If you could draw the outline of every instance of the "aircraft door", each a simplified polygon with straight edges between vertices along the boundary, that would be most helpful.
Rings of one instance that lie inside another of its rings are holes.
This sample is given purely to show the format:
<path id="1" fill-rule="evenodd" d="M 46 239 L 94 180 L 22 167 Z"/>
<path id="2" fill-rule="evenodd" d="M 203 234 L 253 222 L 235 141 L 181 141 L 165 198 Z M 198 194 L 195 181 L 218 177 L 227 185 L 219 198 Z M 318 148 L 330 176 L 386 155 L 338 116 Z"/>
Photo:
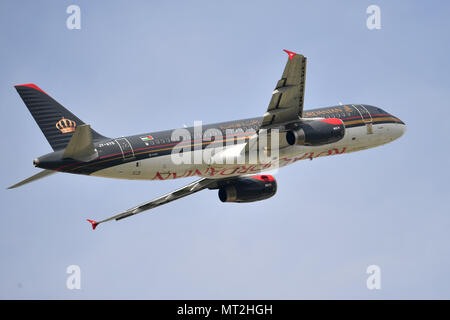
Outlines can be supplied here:
<path id="1" fill-rule="evenodd" d="M 373 122 L 372 117 L 369 111 L 364 106 L 364 105 L 359 104 L 361 105 L 353 105 L 351 106 L 357 110 L 357 111 L 361 116 L 362 120 L 366 125 L 367 130 L 367 134 L 371 134 L 373 133 L 372 122 Z"/>
<path id="2" fill-rule="evenodd" d="M 115 139 L 115 140 L 119 147 L 122 153 L 123 159 L 135 158 L 133 157 L 135 157 L 134 152 L 134 151 L 131 144 L 127 138 L 118 138 L 120 139 Z"/>

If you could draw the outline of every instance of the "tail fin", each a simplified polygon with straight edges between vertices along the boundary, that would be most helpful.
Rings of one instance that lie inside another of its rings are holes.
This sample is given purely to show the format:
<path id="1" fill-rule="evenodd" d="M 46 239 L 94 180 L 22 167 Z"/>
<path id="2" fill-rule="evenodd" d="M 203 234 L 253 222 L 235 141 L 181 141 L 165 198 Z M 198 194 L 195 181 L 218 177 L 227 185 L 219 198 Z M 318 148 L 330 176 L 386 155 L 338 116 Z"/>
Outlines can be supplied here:
<path id="1" fill-rule="evenodd" d="M 54 151 L 64 149 L 68 144 L 75 131 L 76 127 L 85 124 L 85 123 L 61 105 L 42 90 L 34 84 L 24 84 L 15 86 L 16 89 L 42 131 Z M 92 131 L 92 137 L 94 141 L 97 140 L 106 139 L 106 138 L 93 130 Z"/>

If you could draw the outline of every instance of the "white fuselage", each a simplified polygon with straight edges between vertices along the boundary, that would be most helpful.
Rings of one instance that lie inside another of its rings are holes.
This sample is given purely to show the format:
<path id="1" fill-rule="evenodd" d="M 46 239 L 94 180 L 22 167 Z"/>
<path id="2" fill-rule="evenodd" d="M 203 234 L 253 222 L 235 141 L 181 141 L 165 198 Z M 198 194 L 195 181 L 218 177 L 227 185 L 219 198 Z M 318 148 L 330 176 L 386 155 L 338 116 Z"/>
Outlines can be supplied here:
<path id="1" fill-rule="evenodd" d="M 405 130 L 405 125 L 398 123 L 382 123 L 380 124 L 370 124 L 346 129 L 344 138 L 335 143 L 318 146 L 287 146 L 280 148 L 278 156 L 263 163 L 259 162 L 253 164 L 248 162 L 240 163 L 209 164 L 205 162 L 188 164 L 175 164 L 171 155 L 160 156 L 129 162 L 100 170 L 90 174 L 94 176 L 138 180 L 166 180 L 179 178 L 199 176 L 214 179 L 243 175 L 255 174 L 276 169 L 304 159 L 311 159 L 324 156 L 329 156 L 353 152 L 375 147 L 388 143 L 402 136 Z M 240 148 L 236 145 L 228 148 Z M 202 150 L 192 152 L 203 152 Z"/>

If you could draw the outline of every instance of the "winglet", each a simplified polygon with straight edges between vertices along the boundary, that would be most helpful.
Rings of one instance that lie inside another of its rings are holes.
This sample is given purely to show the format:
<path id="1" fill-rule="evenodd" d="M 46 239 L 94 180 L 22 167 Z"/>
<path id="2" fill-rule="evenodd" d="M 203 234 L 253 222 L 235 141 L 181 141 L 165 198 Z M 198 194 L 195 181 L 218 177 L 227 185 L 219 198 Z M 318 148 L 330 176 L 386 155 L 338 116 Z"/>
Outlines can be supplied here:
<path id="1" fill-rule="evenodd" d="M 295 52 L 289 51 L 285 49 L 282 50 L 287 53 L 289 57 L 290 60 L 292 60 L 292 59 L 296 54 Z"/>
<path id="2" fill-rule="evenodd" d="M 87 221 L 91 223 L 93 230 L 95 230 L 98 224 L 99 223 L 93 220 L 87 219 Z"/>

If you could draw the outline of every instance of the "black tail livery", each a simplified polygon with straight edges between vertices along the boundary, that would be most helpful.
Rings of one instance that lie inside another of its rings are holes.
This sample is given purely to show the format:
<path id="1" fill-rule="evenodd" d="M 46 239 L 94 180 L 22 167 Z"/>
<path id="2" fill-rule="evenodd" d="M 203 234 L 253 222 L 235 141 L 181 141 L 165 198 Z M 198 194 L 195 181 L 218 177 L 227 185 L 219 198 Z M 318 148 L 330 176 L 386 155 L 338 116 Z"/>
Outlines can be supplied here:
<path id="1" fill-rule="evenodd" d="M 77 126 L 84 125 L 85 123 L 65 108 L 37 86 L 34 84 L 25 84 L 21 85 L 16 85 L 15 87 L 27 107 L 53 149 L 55 151 L 63 149 L 68 145 Z M 92 136 L 93 140 L 98 140 L 106 138 L 92 129 Z"/>

